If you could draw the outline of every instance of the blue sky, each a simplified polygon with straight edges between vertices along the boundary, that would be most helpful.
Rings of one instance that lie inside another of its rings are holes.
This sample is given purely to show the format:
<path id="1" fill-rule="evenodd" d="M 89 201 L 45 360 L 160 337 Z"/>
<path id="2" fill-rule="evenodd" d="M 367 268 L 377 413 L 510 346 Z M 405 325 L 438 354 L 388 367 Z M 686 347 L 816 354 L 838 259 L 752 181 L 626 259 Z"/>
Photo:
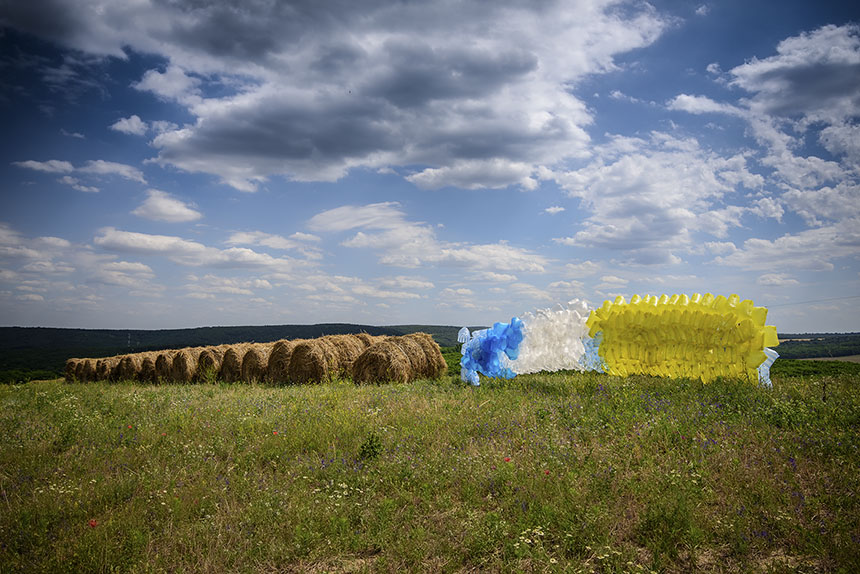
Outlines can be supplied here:
<path id="1" fill-rule="evenodd" d="M 860 331 L 860 11 L 854 2 L 627 2 L 623 1 L 251 2 L 39 0 L 0 3 L 0 306 L 0 325 L 106 328 L 174 328 L 195 326 L 332 322 L 479 325 L 581 297 L 596 305 L 619 294 L 735 293 L 770 308 L 769 321 L 782 332 Z"/>

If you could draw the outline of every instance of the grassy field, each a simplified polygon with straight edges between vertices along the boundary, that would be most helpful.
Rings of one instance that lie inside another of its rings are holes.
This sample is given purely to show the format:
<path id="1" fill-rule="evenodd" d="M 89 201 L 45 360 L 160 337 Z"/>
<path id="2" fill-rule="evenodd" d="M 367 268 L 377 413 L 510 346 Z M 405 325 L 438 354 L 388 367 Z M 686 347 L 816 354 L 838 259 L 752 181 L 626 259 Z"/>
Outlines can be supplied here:
<path id="1" fill-rule="evenodd" d="M 435 382 L 357 387 L 348 382 L 299 387 L 205 385 L 67 384 L 55 380 L 0 388 L 0 572 L 458 572 L 462 571 L 579 572 L 860 572 L 860 376 L 837 372 L 825 375 L 775 375 L 772 391 L 728 380 L 713 383 L 575 373 L 525 376 L 469 388 L 450 377 Z"/>

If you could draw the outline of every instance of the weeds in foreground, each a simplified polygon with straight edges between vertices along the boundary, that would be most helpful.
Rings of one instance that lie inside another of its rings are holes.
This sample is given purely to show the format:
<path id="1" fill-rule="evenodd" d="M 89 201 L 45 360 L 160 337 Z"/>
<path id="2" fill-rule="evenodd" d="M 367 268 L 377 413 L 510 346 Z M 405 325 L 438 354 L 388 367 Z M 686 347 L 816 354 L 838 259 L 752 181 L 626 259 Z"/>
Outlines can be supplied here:
<path id="1" fill-rule="evenodd" d="M 168 385 L 34 383 L 0 388 L 0 571 L 56 572 L 69 571 L 500 571 L 631 572 L 656 571 L 858 571 L 860 564 L 855 549 L 860 542 L 860 452 L 860 387 L 855 376 L 830 376 L 825 402 L 815 378 L 777 378 L 771 391 L 731 381 L 701 382 L 563 373 L 489 382 L 472 389 L 453 380 L 357 388 L 349 383 L 279 388 L 222 384 Z"/>

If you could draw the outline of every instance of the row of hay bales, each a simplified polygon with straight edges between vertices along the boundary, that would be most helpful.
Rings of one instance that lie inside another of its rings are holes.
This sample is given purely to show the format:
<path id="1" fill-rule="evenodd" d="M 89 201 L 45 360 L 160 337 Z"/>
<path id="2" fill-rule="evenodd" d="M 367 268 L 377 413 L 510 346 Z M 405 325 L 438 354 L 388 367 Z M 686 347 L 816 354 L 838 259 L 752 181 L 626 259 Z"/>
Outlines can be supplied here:
<path id="1" fill-rule="evenodd" d="M 361 333 L 353 335 L 331 335 L 314 339 L 282 340 L 271 343 L 250 343 L 177 349 L 130 354 L 98 359 L 68 359 L 65 368 L 65 380 L 71 382 L 134 380 L 144 382 L 175 382 L 188 383 L 218 379 L 228 382 L 264 382 L 278 384 L 295 384 L 318 383 L 340 378 L 350 378 L 357 383 L 388 382 L 407 382 L 419 379 L 440 377 L 447 372 L 447 366 L 437 343 L 426 332 L 394 337 L 379 337 Z"/>

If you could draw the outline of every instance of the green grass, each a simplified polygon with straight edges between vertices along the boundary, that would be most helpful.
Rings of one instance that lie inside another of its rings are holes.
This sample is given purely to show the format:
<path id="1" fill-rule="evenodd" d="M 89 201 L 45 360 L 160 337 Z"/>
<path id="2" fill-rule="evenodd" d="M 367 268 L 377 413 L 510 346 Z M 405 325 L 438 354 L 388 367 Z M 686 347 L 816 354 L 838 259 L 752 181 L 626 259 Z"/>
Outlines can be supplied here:
<path id="1" fill-rule="evenodd" d="M 0 388 L 0 572 L 275 572 L 479 571 L 526 572 L 859 572 L 860 518 L 860 386 L 855 375 L 779 377 L 770 391 L 731 381 L 709 383 L 642 377 L 618 378 L 593 374 L 560 373 L 486 382 L 479 388 L 464 387 L 452 377 L 437 382 L 357 387 L 347 382 L 297 387 L 205 385 L 65 384 L 55 380 Z"/>

